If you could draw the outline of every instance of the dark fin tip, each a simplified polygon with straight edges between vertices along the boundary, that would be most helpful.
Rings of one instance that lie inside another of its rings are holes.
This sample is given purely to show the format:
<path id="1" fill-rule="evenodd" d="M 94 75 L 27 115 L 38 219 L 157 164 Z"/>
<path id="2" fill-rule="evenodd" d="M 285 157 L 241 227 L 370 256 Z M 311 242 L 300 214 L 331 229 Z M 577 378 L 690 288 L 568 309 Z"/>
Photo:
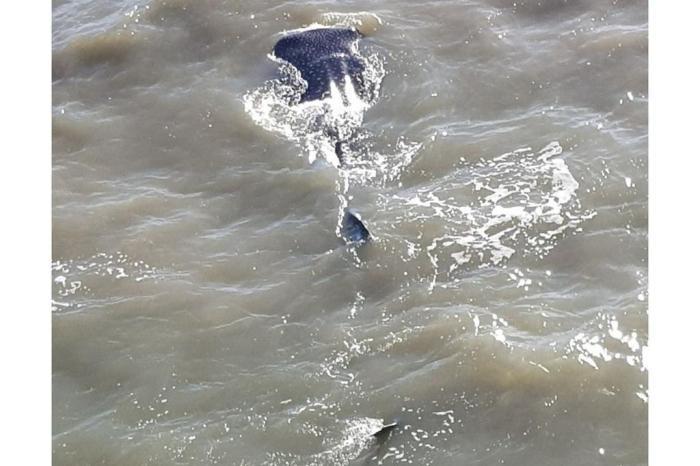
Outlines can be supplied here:
<path id="1" fill-rule="evenodd" d="M 374 433 L 373 436 L 376 438 L 384 438 L 399 425 L 398 421 L 395 420 L 382 426 L 381 429 Z"/>

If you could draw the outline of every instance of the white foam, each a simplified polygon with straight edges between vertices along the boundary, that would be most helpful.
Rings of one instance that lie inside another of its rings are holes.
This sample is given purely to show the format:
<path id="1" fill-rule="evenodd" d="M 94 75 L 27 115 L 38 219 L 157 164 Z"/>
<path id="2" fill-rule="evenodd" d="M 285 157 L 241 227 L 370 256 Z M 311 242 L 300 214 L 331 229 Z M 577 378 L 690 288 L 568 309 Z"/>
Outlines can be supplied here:
<path id="1" fill-rule="evenodd" d="M 373 438 L 372 435 L 381 429 L 383 425 L 383 420 L 374 418 L 365 417 L 352 419 L 345 422 L 345 427 L 341 433 L 340 440 L 333 439 L 330 448 L 318 454 L 313 456 L 311 464 L 348 464 L 359 456 L 369 445 Z"/>
<path id="2" fill-rule="evenodd" d="M 482 160 L 451 172 L 445 178 L 433 181 L 428 185 L 382 198 L 381 207 L 394 215 L 390 222 L 419 222 L 428 221 L 433 224 L 429 231 L 433 233 L 425 250 L 435 269 L 434 281 L 439 273 L 450 273 L 460 267 L 469 266 L 483 267 L 503 264 L 516 253 L 542 257 L 552 249 L 561 235 L 576 228 L 595 213 L 583 211 L 576 195 L 579 185 L 561 155 L 563 151 L 558 142 L 552 142 L 537 153 L 526 147 L 507 153 L 490 160 Z"/>

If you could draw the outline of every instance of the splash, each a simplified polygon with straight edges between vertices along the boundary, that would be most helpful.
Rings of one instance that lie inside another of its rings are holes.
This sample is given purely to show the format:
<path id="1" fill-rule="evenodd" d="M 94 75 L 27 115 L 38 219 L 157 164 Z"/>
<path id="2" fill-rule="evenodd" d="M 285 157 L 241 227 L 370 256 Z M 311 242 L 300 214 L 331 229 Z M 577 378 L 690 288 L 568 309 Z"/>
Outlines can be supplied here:
<path id="1" fill-rule="evenodd" d="M 364 417 L 348 419 L 343 421 L 344 425 L 340 433 L 339 438 L 330 438 L 328 441 L 329 448 L 310 458 L 310 464 L 348 464 L 359 456 L 370 444 L 375 439 L 371 436 L 382 427 L 383 423 L 381 419 Z"/>
<path id="2" fill-rule="evenodd" d="M 594 216 L 595 212 L 583 211 L 576 195 L 579 186 L 563 159 L 559 157 L 563 151 L 558 142 L 553 142 L 537 152 L 529 148 L 518 149 L 489 160 L 482 160 L 462 167 L 427 186 L 419 187 L 385 196 L 382 201 L 382 207 L 390 212 L 388 218 L 390 222 L 419 223 L 420 231 L 428 231 L 422 238 L 424 249 L 435 269 L 435 275 L 452 272 L 461 266 L 482 267 L 503 265 L 518 251 L 525 256 L 543 257 L 550 252 L 564 233 L 577 230 L 582 222 Z M 411 241 L 412 256 L 416 255 L 416 244 Z M 423 228 L 427 222 L 431 228 Z"/>
<path id="3" fill-rule="evenodd" d="M 315 432 L 317 436 L 326 436 L 323 442 L 322 451 L 305 457 L 299 457 L 293 454 L 280 451 L 268 454 L 265 464 L 274 465 L 301 465 L 310 466 L 335 465 L 348 465 L 358 458 L 375 440 L 373 436 L 383 425 L 383 420 L 367 417 L 354 417 L 339 421 L 338 426 L 325 433 Z"/>

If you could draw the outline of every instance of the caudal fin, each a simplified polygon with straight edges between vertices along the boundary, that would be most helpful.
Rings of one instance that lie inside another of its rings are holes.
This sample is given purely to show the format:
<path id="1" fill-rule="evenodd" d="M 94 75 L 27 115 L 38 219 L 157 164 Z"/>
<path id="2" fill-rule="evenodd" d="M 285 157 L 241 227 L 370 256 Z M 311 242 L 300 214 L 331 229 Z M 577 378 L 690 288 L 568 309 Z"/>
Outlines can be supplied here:
<path id="1" fill-rule="evenodd" d="M 348 209 L 345 209 L 340 231 L 342 238 L 348 243 L 362 243 L 370 240 L 370 234 L 368 230 L 360 219 L 358 215 L 355 214 Z"/>

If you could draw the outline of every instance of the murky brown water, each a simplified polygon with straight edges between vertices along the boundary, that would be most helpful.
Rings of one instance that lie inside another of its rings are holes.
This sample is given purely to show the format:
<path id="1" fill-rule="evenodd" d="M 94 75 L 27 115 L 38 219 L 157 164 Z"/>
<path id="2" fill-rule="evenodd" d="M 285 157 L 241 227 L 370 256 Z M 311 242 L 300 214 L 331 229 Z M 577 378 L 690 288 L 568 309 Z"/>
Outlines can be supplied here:
<path id="1" fill-rule="evenodd" d="M 54 1 L 53 12 L 53 457 L 55 464 L 256 464 L 639 465 L 647 463 L 647 135 L 647 3 L 615 0 L 307 2 L 198 0 L 108 1 Z M 369 108 L 351 110 L 361 132 L 347 166 L 336 168 L 325 144 L 308 127 L 310 111 L 288 106 L 280 95 L 279 65 L 267 57 L 282 32 L 313 24 L 354 24 L 366 33 L 359 50 L 372 64 L 379 95 Z M 362 247 L 346 246 L 336 235 L 339 208 L 345 199 L 361 214 L 375 239 Z M 381 442 L 368 436 L 379 424 L 397 418 L 401 425 Z"/>

